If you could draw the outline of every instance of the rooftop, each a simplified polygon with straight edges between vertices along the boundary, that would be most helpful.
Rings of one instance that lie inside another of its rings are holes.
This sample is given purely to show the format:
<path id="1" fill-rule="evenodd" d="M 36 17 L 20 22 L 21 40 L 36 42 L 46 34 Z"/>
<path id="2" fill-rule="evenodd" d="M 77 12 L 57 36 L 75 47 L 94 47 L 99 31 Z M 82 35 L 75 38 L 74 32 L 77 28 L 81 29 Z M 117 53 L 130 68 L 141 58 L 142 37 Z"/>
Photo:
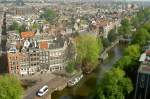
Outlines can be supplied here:
<path id="1" fill-rule="evenodd" d="M 150 55 L 150 50 L 147 50 L 145 51 L 146 55 Z"/>
<path id="2" fill-rule="evenodd" d="M 21 32 L 21 38 L 33 38 L 35 34 L 34 32 Z"/>
<path id="3" fill-rule="evenodd" d="M 148 65 L 144 65 L 142 64 L 139 69 L 138 71 L 141 73 L 150 74 L 150 66 Z"/>
<path id="4" fill-rule="evenodd" d="M 41 49 L 48 49 L 48 42 L 47 41 L 43 41 L 39 43 L 40 50 Z"/>

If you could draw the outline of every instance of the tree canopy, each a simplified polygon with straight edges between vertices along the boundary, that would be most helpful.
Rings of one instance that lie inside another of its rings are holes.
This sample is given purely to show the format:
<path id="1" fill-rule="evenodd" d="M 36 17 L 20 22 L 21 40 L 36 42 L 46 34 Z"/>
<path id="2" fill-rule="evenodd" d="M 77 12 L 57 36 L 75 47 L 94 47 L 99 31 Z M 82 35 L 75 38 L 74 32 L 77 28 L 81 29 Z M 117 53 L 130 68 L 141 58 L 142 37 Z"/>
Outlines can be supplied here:
<path id="1" fill-rule="evenodd" d="M 56 19 L 57 15 L 57 13 L 51 9 L 46 9 L 48 10 L 45 10 L 43 14 L 40 15 L 40 18 L 42 18 L 49 22 L 50 23 L 54 23 Z"/>
<path id="2" fill-rule="evenodd" d="M 15 21 L 13 21 L 11 25 L 10 25 L 8 29 L 11 30 L 17 30 L 19 28 L 19 24 Z"/>
<path id="3" fill-rule="evenodd" d="M 128 19 L 125 18 L 125 19 L 121 21 L 121 26 L 118 31 L 119 33 L 120 34 L 124 36 L 130 36 L 131 35 L 131 31 L 132 27 L 131 24 Z"/>
<path id="4" fill-rule="evenodd" d="M 108 40 L 111 42 L 115 41 L 117 39 L 118 33 L 116 33 L 116 28 L 111 30 L 110 31 L 108 35 Z"/>
<path id="5" fill-rule="evenodd" d="M 16 21 L 12 21 L 14 22 L 8 27 L 8 31 L 9 30 L 13 31 L 11 30 L 15 31 L 14 30 L 18 32 L 19 33 L 26 31 L 26 27 L 27 27 L 25 23 L 24 25 L 24 23 L 20 25 L 20 23 L 19 25 Z"/>
<path id="6" fill-rule="evenodd" d="M 75 38 L 76 46 L 77 56 L 77 60 L 81 65 L 82 63 L 83 68 L 85 65 L 85 67 L 90 68 L 90 69 L 95 67 L 98 63 L 98 59 L 100 51 L 102 47 L 101 45 L 102 45 L 100 41 L 100 40 L 97 39 L 96 36 L 90 34 L 86 34 L 84 35 L 80 35 Z"/>
<path id="7" fill-rule="evenodd" d="M 147 8 L 143 10 L 140 10 L 137 14 L 131 21 L 132 25 L 137 28 L 141 25 L 141 22 L 145 21 L 146 18 L 147 20 L 150 14 L 150 8 Z"/>
<path id="8" fill-rule="evenodd" d="M 4 76 L 0 76 L 0 99 L 21 99 L 23 94 L 23 88 L 22 88 L 19 80 L 18 79 L 11 75 L 2 75 Z"/>
<path id="9" fill-rule="evenodd" d="M 71 60 L 72 61 L 69 61 L 66 67 L 66 71 L 69 73 L 70 73 L 74 72 L 75 68 L 75 61 Z"/>
<path id="10" fill-rule="evenodd" d="M 111 43 L 110 42 L 107 38 L 102 38 L 102 43 L 104 48 L 108 47 L 108 45 L 109 47 Z"/>
<path id="11" fill-rule="evenodd" d="M 146 30 L 148 29 L 142 28 L 140 28 L 135 34 L 133 40 L 134 41 L 131 43 L 136 43 L 142 45 L 146 44 L 147 41 L 150 40 L 150 33 Z"/>
<path id="12" fill-rule="evenodd" d="M 139 58 L 140 54 L 140 46 L 138 44 L 134 44 L 129 46 L 125 49 L 124 54 L 125 56 L 129 56 L 133 59 L 135 59 Z"/>
<path id="13" fill-rule="evenodd" d="M 129 94 L 133 89 L 131 81 L 129 78 L 125 77 L 125 72 L 122 70 L 118 68 L 114 68 L 112 69 L 108 72 L 105 74 L 97 88 L 96 95 L 94 98 L 95 99 L 125 99 L 125 95 Z"/>
<path id="14" fill-rule="evenodd" d="M 140 55 L 140 46 L 137 44 L 133 45 L 131 45 L 126 48 L 124 52 L 124 56 L 117 61 L 113 66 L 121 69 L 127 70 L 131 69 L 129 70 L 134 70 L 135 66 L 134 68 L 135 65 L 133 64 L 136 64 L 138 59 Z"/>
<path id="15" fill-rule="evenodd" d="M 144 27 L 150 34 L 150 23 L 146 23 L 143 25 L 143 29 Z"/>

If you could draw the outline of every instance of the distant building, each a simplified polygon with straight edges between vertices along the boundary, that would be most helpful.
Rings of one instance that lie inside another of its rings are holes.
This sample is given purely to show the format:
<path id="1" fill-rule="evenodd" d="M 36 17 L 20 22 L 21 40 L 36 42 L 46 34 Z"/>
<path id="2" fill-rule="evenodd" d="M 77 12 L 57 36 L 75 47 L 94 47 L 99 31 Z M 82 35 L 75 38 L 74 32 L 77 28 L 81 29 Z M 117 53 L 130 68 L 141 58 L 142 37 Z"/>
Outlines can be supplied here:
<path id="1" fill-rule="evenodd" d="M 120 21 L 118 20 L 111 20 L 103 18 L 99 18 L 101 19 L 97 19 L 96 21 L 92 21 L 92 23 L 95 27 L 96 25 L 96 34 L 102 36 L 103 38 L 107 38 L 108 36 L 109 31 L 116 27 L 119 27 Z"/>
<path id="2" fill-rule="evenodd" d="M 16 16 L 14 15 L 23 16 L 30 15 L 34 13 L 34 8 L 31 6 L 26 5 L 22 6 L 13 6 L 8 8 L 8 12 L 13 15 Z"/>

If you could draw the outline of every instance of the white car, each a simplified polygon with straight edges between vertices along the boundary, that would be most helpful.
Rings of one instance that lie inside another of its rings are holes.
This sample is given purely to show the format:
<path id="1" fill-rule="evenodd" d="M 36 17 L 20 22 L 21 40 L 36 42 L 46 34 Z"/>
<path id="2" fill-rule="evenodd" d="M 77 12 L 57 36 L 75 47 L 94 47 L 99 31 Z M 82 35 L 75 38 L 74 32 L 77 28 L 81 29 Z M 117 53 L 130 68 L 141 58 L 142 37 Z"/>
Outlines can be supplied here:
<path id="1" fill-rule="evenodd" d="M 48 87 L 49 86 L 45 85 L 40 89 L 38 90 L 37 95 L 41 97 L 41 96 L 45 95 L 48 91 Z"/>

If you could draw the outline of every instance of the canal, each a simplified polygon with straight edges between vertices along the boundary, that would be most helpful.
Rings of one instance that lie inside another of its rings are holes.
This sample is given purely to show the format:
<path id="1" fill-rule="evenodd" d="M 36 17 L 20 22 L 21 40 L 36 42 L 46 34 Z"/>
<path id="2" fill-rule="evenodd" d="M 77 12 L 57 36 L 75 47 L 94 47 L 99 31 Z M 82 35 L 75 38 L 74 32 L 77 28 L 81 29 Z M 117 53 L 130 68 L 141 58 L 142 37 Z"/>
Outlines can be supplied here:
<path id="1" fill-rule="evenodd" d="M 52 94 L 52 99 L 87 99 L 94 90 L 102 77 L 103 77 L 103 74 L 110 69 L 111 69 L 112 65 L 120 58 L 122 57 L 123 49 L 124 47 L 125 49 L 125 45 L 117 45 L 108 52 L 109 56 L 109 58 L 108 59 L 104 61 L 104 63 L 99 65 L 92 73 L 88 75 L 84 75 L 84 78 L 75 86 L 71 88 L 66 88 L 61 91 L 57 91 Z"/>

